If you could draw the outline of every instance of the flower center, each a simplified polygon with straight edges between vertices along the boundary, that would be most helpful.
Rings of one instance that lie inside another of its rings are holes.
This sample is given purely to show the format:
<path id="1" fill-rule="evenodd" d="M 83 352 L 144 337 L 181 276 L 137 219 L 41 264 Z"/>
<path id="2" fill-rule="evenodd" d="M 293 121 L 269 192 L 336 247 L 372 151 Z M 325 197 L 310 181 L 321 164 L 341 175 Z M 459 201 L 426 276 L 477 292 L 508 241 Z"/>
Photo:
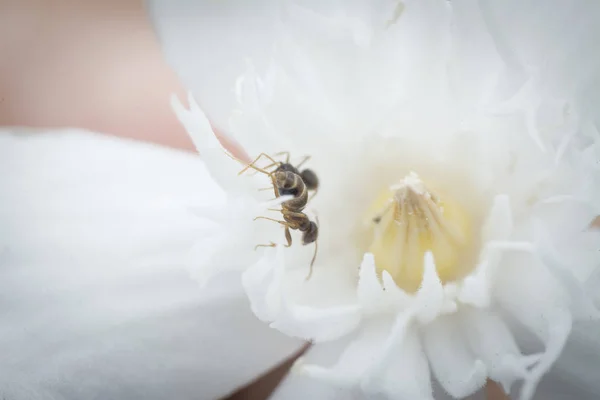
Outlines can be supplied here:
<path id="1" fill-rule="evenodd" d="M 429 251 L 433 254 L 438 274 L 443 283 L 458 279 L 466 275 L 473 268 L 465 255 L 472 244 L 472 221 L 466 210 L 450 197 L 441 197 L 441 193 L 432 191 L 416 173 L 412 172 L 397 184 L 390 187 L 382 192 L 369 209 L 372 226 L 371 234 L 372 240 L 368 251 L 374 255 L 379 274 L 385 270 L 392 276 L 398 286 L 408 292 L 415 292 L 421 283 L 424 269 L 424 255 Z"/>

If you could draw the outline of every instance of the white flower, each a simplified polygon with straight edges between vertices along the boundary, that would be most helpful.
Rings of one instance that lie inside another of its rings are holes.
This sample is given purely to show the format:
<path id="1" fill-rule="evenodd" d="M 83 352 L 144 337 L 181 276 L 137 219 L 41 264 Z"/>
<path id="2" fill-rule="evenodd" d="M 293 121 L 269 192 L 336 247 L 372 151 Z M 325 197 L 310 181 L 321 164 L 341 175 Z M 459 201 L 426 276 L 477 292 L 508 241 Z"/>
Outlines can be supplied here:
<path id="1" fill-rule="evenodd" d="M 589 86 L 598 85 L 597 64 L 575 56 L 588 48 L 563 29 L 551 36 L 547 27 L 572 17 L 582 32 L 591 32 L 599 9 L 579 3 L 538 4 L 561 18 L 531 24 L 532 9 L 515 10 L 486 2 L 430 0 L 392 4 L 367 18 L 323 13 L 293 4 L 283 7 L 283 17 L 272 58 L 264 75 L 256 72 L 251 62 L 236 86 L 238 109 L 230 118 L 231 133 L 255 156 L 286 150 L 295 156 L 312 155 L 308 165 L 321 178 L 318 194 L 309 202 L 308 217 L 319 220 L 319 249 L 313 275 L 307 280 L 313 246 L 302 246 L 300 235 L 293 235 L 294 245 L 286 249 L 282 228 L 271 221 L 254 221 L 256 216 L 282 217 L 258 190 L 260 179 L 267 188 L 271 182 L 264 176 L 237 175 L 244 166 L 221 149 L 204 114 L 190 95 L 188 111 L 177 99 L 172 103 L 216 181 L 227 191 L 229 198 L 199 213 L 216 220 L 219 231 L 208 240 L 202 239 L 189 267 L 206 285 L 214 274 L 239 269 L 255 315 L 286 335 L 315 341 L 315 349 L 297 364 L 295 372 L 346 389 L 404 399 L 433 399 L 432 381 L 436 381 L 455 399 L 475 393 L 488 378 L 500 382 L 508 393 L 516 382 L 521 382 L 520 399 L 532 399 L 539 381 L 560 356 L 574 324 L 600 317 L 594 298 L 598 274 L 600 233 L 587 228 L 600 211 L 599 139 Z M 501 23 L 509 11 L 516 29 L 508 32 Z M 254 251 L 255 246 L 273 241 L 279 246 Z M 521 38 L 518 28 L 534 30 Z M 522 42 L 513 48 L 513 33 Z"/>

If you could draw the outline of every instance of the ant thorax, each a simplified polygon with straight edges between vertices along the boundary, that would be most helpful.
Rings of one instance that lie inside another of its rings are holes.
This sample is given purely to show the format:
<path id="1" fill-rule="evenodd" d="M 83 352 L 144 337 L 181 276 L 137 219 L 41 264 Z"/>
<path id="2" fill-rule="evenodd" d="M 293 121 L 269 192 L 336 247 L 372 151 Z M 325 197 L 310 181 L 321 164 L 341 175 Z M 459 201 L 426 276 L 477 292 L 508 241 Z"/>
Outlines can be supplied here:
<path id="1" fill-rule="evenodd" d="M 461 255 L 471 243 L 471 221 L 466 211 L 458 204 L 450 199 L 435 192 L 416 174 L 412 172 L 395 184 L 388 188 L 385 202 L 378 201 L 377 210 L 372 219 L 373 226 L 372 241 L 369 251 L 374 254 L 379 271 L 387 270 L 399 286 L 410 292 L 417 290 L 422 278 L 425 253 L 431 252 L 435 259 L 440 278 L 445 281 L 455 280 L 464 273 L 461 268 Z"/>

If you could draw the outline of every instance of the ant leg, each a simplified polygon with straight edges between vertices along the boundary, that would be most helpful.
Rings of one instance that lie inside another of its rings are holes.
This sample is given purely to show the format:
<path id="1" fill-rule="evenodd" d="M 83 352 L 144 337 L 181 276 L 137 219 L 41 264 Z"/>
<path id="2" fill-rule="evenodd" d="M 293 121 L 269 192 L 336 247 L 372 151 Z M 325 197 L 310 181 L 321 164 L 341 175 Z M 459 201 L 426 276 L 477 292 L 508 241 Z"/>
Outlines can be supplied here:
<path id="1" fill-rule="evenodd" d="M 313 266 L 316 259 L 318 248 L 317 241 L 315 241 L 315 248 L 312 260 L 311 261 L 309 269 L 309 272 L 306 278 L 304 279 L 307 281 L 311 278 L 313 271 Z"/>
<path id="2" fill-rule="evenodd" d="M 287 228 L 288 223 L 284 221 L 277 220 L 272 218 L 261 216 L 257 216 L 259 217 L 255 217 L 254 220 L 255 221 L 259 219 L 263 219 L 268 220 L 279 223 L 286 226 Z M 281 210 L 276 210 L 279 211 Z"/>
<path id="3" fill-rule="evenodd" d="M 295 166 L 297 168 L 295 169 L 300 169 L 301 166 L 306 162 L 311 159 L 311 157 L 309 154 L 308 156 L 304 156 L 302 160 L 299 164 Z"/>
<path id="4" fill-rule="evenodd" d="M 311 195 L 308 200 L 309 201 L 313 199 L 316 195 L 318 191 L 318 189 L 315 189 L 315 190 Z"/>
<path id="5" fill-rule="evenodd" d="M 277 162 L 271 157 L 265 153 L 260 153 L 256 158 L 256 159 L 249 164 L 237 174 L 240 175 L 250 168 L 252 168 L 260 172 L 264 173 L 269 174 L 269 172 L 263 169 L 257 167 L 253 165 L 257 162 L 258 162 L 261 157 L 265 157 L 272 161 L 273 163 Z"/>
<path id="6" fill-rule="evenodd" d="M 255 251 L 260 247 L 276 247 L 276 244 L 274 242 L 270 242 L 270 244 L 262 244 L 256 245 L 254 249 Z"/>
<path id="7" fill-rule="evenodd" d="M 277 153 L 273 155 L 275 156 L 279 156 L 286 155 L 286 159 L 285 163 L 289 163 L 290 157 L 290 152 L 288 151 L 282 151 Z"/>
<path id="8" fill-rule="evenodd" d="M 286 225 L 285 230 L 285 237 L 287 241 L 287 245 L 284 246 L 286 247 L 291 247 L 292 243 L 292 240 L 291 233 L 289 228 L 290 227 Z"/>
<path id="9" fill-rule="evenodd" d="M 270 172 L 264 169 L 259 168 L 254 165 L 255 160 L 253 163 L 249 164 L 242 170 L 237 174 L 240 175 L 242 174 L 250 168 L 254 170 L 265 174 L 270 176 L 271 174 Z"/>
<path id="10" fill-rule="evenodd" d="M 282 209 L 277 209 L 269 208 L 266 210 L 280 212 L 281 210 Z"/>

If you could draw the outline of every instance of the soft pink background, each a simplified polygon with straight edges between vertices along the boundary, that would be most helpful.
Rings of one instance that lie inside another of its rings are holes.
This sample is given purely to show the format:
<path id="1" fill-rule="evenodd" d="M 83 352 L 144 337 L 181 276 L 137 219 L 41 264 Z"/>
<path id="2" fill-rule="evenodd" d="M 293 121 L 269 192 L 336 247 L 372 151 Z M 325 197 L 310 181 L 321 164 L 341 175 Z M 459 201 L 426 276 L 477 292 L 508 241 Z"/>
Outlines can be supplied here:
<path id="1" fill-rule="evenodd" d="M 163 60 L 155 37 L 146 16 L 142 0 L 0 0 L 0 125 L 23 125 L 41 127 L 77 127 L 155 142 L 180 148 L 191 148 L 191 142 L 169 108 L 169 95 L 174 92 L 183 93 L 179 81 Z"/>

